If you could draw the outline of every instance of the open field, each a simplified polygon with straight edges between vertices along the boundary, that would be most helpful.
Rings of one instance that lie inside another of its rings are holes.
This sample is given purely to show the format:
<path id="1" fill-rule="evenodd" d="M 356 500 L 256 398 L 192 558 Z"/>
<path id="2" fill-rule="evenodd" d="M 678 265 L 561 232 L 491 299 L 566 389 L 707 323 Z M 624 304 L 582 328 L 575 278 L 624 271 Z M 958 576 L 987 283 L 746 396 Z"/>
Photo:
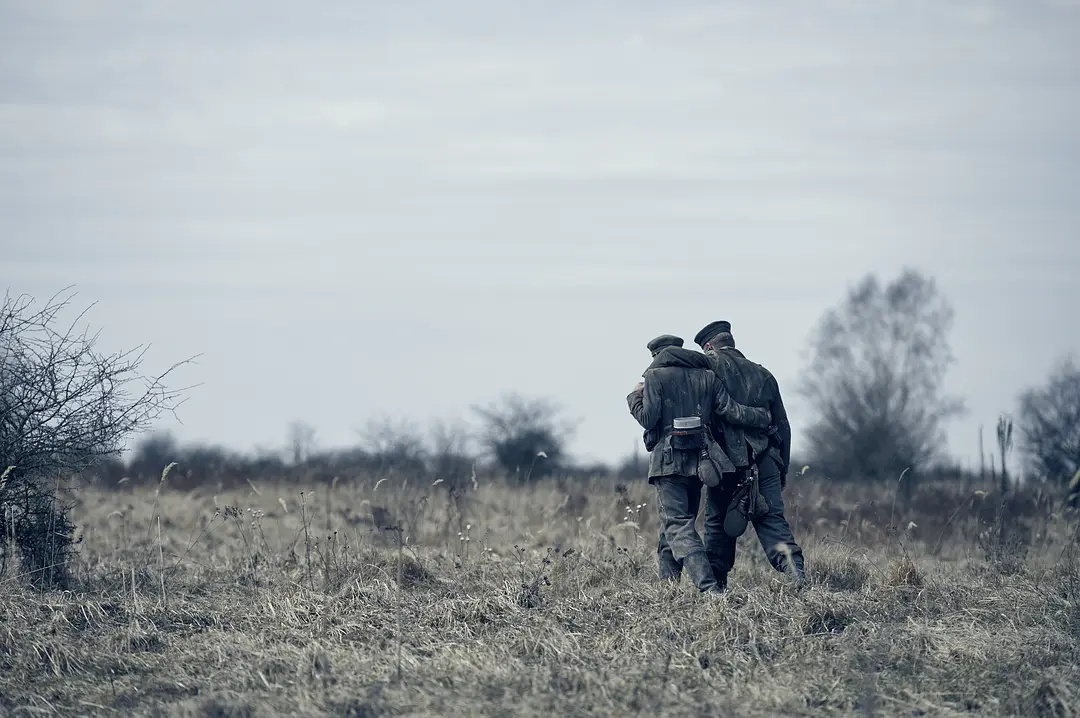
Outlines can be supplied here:
<path id="1" fill-rule="evenodd" d="M 1003 516 L 991 487 L 934 484 L 894 498 L 895 486 L 851 487 L 793 476 L 786 493 L 789 517 L 806 551 L 811 584 L 802 591 L 767 565 L 751 528 L 740 542 L 739 562 L 726 595 L 710 597 L 653 582 L 656 521 L 649 484 L 546 482 L 520 488 L 489 482 L 453 487 L 364 480 L 305 486 L 257 481 L 241 490 L 176 492 L 169 485 L 125 491 L 80 490 L 74 516 L 84 536 L 71 592 L 36 592 L 24 587 L 10 561 L 0 587 L 0 715 L 238 716 L 527 715 L 895 715 L 1080 716 L 1080 555 L 1075 518 L 1061 513 L 1059 498 L 1031 493 L 1018 496 Z"/>

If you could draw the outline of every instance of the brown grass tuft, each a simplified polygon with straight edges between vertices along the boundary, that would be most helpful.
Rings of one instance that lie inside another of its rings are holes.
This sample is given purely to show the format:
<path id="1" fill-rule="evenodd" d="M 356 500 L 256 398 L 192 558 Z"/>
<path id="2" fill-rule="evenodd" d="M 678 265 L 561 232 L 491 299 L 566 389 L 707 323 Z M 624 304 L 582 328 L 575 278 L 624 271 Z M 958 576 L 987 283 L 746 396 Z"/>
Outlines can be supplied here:
<path id="1" fill-rule="evenodd" d="M 889 563 L 885 578 L 885 585 L 892 586 L 899 586 L 922 587 L 924 583 L 924 578 L 921 572 L 913 560 L 905 555 Z"/>

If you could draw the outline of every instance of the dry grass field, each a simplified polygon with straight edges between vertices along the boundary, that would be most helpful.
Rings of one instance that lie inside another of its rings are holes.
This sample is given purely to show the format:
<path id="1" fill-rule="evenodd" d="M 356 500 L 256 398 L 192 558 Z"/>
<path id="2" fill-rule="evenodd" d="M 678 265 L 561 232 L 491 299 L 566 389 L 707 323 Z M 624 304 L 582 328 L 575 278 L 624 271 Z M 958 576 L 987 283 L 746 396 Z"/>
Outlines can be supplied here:
<path id="1" fill-rule="evenodd" d="M 0 714 L 7 716 L 92 715 L 178 716 L 617 715 L 758 716 L 1080 716 L 1080 553 L 1075 518 L 1062 513 L 1057 497 L 1020 494 L 1004 513 L 991 487 L 933 484 L 908 494 L 895 486 L 853 487 L 793 476 L 786 493 L 789 516 L 806 551 L 810 584 L 801 590 L 767 565 L 751 528 L 740 542 L 739 562 L 726 595 L 714 597 L 654 582 L 655 508 L 648 483 L 546 481 L 522 488 L 482 481 L 457 490 L 395 479 L 340 481 L 333 486 L 256 482 L 241 489 L 184 493 L 169 488 L 79 491 L 75 518 L 83 535 L 72 592 L 28 590 L 10 561 L 0 584 Z"/>

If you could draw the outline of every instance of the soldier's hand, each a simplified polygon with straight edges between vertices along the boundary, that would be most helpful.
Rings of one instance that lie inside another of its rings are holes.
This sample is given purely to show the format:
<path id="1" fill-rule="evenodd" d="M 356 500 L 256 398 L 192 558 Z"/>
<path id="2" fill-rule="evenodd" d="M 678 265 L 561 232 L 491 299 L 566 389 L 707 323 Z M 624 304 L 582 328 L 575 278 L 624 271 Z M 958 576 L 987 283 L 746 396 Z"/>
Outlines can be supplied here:
<path id="1" fill-rule="evenodd" d="M 787 478 L 787 471 L 781 473 L 780 480 L 781 492 L 786 488 Z"/>

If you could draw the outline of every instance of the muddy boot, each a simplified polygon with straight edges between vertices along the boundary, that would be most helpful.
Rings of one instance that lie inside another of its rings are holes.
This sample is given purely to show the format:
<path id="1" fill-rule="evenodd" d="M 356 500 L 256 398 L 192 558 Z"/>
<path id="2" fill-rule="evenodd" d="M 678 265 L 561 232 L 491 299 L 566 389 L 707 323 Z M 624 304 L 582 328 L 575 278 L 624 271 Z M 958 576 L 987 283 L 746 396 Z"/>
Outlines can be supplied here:
<path id="1" fill-rule="evenodd" d="M 664 584 L 677 584 L 681 582 L 681 568 L 677 571 L 671 571 L 661 568 L 655 580 L 659 583 Z"/>
<path id="2" fill-rule="evenodd" d="M 658 578 L 660 582 L 679 583 L 683 569 L 682 564 L 675 558 L 671 550 L 662 537 L 657 549 Z"/>
<path id="3" fill-rule="evenodd" d="M 718 585 L 711 565 L 707 555 L 704 551 L 695 551 L 684 558 L 683 565 L 695 586 L 702 592 L 717 592 L 721 590 Z"/>

